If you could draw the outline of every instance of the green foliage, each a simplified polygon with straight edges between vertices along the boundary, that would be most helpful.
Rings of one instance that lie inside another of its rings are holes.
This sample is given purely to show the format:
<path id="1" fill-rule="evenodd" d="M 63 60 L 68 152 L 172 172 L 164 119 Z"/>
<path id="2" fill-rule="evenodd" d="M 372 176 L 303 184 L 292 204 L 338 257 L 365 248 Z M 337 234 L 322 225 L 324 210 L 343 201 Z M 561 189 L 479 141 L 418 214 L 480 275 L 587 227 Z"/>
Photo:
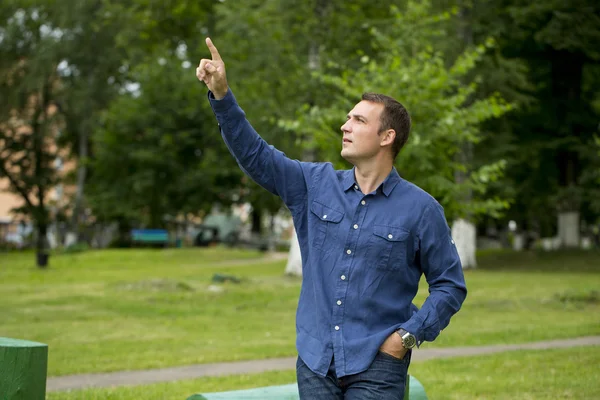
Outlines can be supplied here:
<path id="1" fill-rule="evenodd" d="M 50 187 L 59 181 L 51 167 L 56 151 L 45 148 L 41 157 L 33 157 L 34 139 L 50 135 L 49 123 L 61 127 L 60 142 L 87 171 L 91 186 L 85 190 L 88 205 L 97 218 L 157 223 L 160 214 L 200 213 L 214 201 L 249 201 L 258 209 L 275 211 L 282 203 L 243 176 L 220 141 L 215 122 L 191 69 L 178 66 L 186 60 L 193 65 L 208 54 L 203 39 L 210 34 L 225 59 L 232 89 L 258 133 L 293 159 L 326 159 L 346 168 L 339 156 L 339 125 L 365 89 L 388 93 L 402 101 L 413 115 L 414 129 L 408 145 L 396 163 L 402 175 L 434 194 L 444 205 L 450 217 L 475 214 L 498 218 L 510 198 L 513 203 L 503 217 L 527 222 L 545 234 L 552 234 L 559 200 L 562 208 L 580 208 L 584 219 L 594 221 L 600 214 L 597 177 L 598 159 L 592 139 L 597 132 L 600 92 L 598 6 L 591 0 L 553 0 L 540 4 L 517 0 L 483 0 L 476 2 L 433 0 L 429 3 L 401 1 L 395 9 L 369 0 L 252 0 L 243 2 L 126 0 L 3 1 L 0 8 L 0 121 L 6 121 L 15 109 L 27 123 L 39 122 L 38 135 L 17 138 L 2 124 L 0 155 L 4 171 L 18 171 L 10 189 L 30 198 L 29 214 L 38 186 Z M 61 107 L 56 121 L 22 114 L 28 94 L 43 92 L 42 101 Z M 138 83 L 144 86 L 137 98 L 127 90 Z M 7 157 L 26 149 L 27 156 L 19 159 Z M 38 208 L 40 220 L 48 220 L 44 206 Z M 82 189 L 85 175 L 77 181 Z M 462 205 L 472 192 L 471 202 Z M 73 183 L 71 176 L 63 184 Z"/>
<path id="2" fill-rule="evenodd" d="M 588 203 L 591 212 L 599 216 L 596 218 L 589 218 L 590 221 L 600 223 L 600 140 L 600 136 L 595 136 L 594 139 L 593 145 L 589 147 L 585 153 L 592 167 L 587 169 L 582 173 L 581 180 L 581 186 L 587 189 L 581 193 L 582 199 L 583 201 Z"/>
<path id="3" fill-rule="evenodd" d="M 180 46 L 195 52 L 203 43 L 203 36 L 214 33 L 214 25 L 216 20 L 214 14 L 215 1 L 209 0 L 200 0 L 192 2 L 185 0 L 173 0 L 166 2 L 158 0 L 102 0 L 104 13 L 112 20 L 120 20 L 124 22 L 121 28 L 113 32 L 117 48 L 127 52 L 127 57 L 123 60 L 124 66 L 135 65 L 143 61 L 158 48 L 164 49 L 171 56 L 175 54 Z"/>
<path id="4" fill-rule="evenodd" d="M 128 21 L 121 15 L 112 15 L 107 10 L 107 2 L 100 0 L 92 0 L 83 2 L 75 0 L 65 0 L 60 2 L 60 14 L 56 17 L 63 33 L 60 43 L 60 58 L 61 62 L 59 70 L 61 89 L 58 100 L 61 106 L 61 111 L 66 121 L 65 129 L 60 141 L 71 148 L 71 155 L 83 163 L 88 161 L 78 150 L 83 133 L 88 136 L 97 128 L 99 115 L 116 95 L 125 82 L 127 76 L 121 67 L 126 55 L 125 50 L 117 46 L 115 33 L 124 30 Z"/>
<path id="5" fill-rule="evenodd" d="M 52 34 L 54 26 L 48 21 L 49 11 L 41 5 L 37 7 L 18 9 L 10 7 L 10 3 L 0 6 L 0 79 L 0 177 L 8 177 L 13 191 L 22 197 L 28 206 L 23 211 L 30 213 L 37 209 L 30 198 L 38 187 L 45 192 L 57 179 L 52 163 L 58 151 L 51 148 L 51 141 L 60 126 L 60 119 L 52 108 L 57 93 L 57 75 L 55 70 L 58 60 L 56 52 L 58 41 Z M 38 209 L 39 217 L 43 217 L 44 210 Z M 43 30 L 41 26 L 47 26 L 47 30 Z"/>
<path id="6" fill-rule="evenodd" d="M 379 54 L 377 58 L 361 57 L 362 66 L 354 70 L 340 63 L 332 68 L 329 73 L 312 75 L 328 90 L 328 106 L 305 106 L 299 110 L 296 120 L 283 120 L 280 126 L 293 131 L 302 131 L 309 139 L 305 145 L 322 149 L 327 158 L 340 167 L 344 165 L 339 155 L 341 136 L 339 126 L 348 110 L 359 100 L 362 92 L 380 92 L 399 99 L 411 113 L 413 127 L 408 144 L 398 157 L 396 164 L 402 176 L 433 194 L 445 207 L 450 218 L 472 213 L 496 215 L 508 205 L 505 199 L 485 197 L 487 186 L 501 176 L 506 163 L 502 159 L 476 168 L 457 160 L 457 155 L 466 144 L 479 142 L 481 138 L 480 126 L 482 122 L 501 116 L 513 107 L 496 94 L 471 101 L 477 87 L 476 79 L 465 85 L 464 80 L 488 48 L 495 44 L 492 40 L 462 53 L 451 66 L 446 67 L 442 53 L 434 48 L 434 40 L 444 32 L 436 29 L 438 22 L 447 16 L 431 15 L 429 4 L 410 2 L 404 14 L 392 6 L 393 21 L 384 29 L 372 28 L 371 33 Z M 454 173 L 458 170 L 465 172 L 468 177 L 463 183 L 456 182 Z M 473 202 L 465 204 L 463 200 L 466 192 L 474 192 Z"/>
<path id="7" fill-rule="evenodd" d="M 517 32 L 518 37 L 524 40 L 533 40 L 541 45 L 549 47 L 557 51 L 566 51 L 585 54 L 589 59 L 600 60 L 600 49 L 594 43 L 600 43 L 600 15 L 597 2 L 593 0 L 551 0 L 538 3 L 532 3 L 525 0 L 514 0 L 509 10 L 516 24 L 520 28 Z M 533 36 L 526 35 L 533 31 Z"/>
<path id="8" fill-rule="evenodd" d="M 90 182 L 90 201 L 95 212 L 99 217 L 108 219 L 126 217 L 148 226 L 157 227 L 164 225 L 163 216 L 187 212 L 194 214 L 207 209 L 216 201 L 229 202 L 240 180 L 241 174 L 229 157 L 224 157 L 227 152 L 206 102 L 199 106 L 199 84 L 188 64 L 176 57 L 164 58 L 158 52 L 132 70 L 130 76 L 137 85 L 130 86 L 131 92 L 121 96 L 113 102 L 103 117 L 103 128 L 94 135 L 94 157 L 91 163 L 93 173 Z"/>
<path id="9" fill-rule="evenodd" d="M 303 141 L 305 132 L 301 130 L 293 132 L 280 128 L 278 120 L 293 118 L 300 104 L 324 105 L 329 103 L 329 98 L 322 95 L 323 84 L 310 76 L 312 70 L 320 68 L 331 61 L 345 59 L 348 66 L 360 64 L 359 56 L 374 54 L 373 44 L 368 34 L 370 24 L 381 24 L 388 20 L 388 7 L 373 7 L 372 1 L 318 0 L 303 1 L 293 0 L 275 0 L 241 2 L 235 4 L 224 2 L 215 7 L 217 35 L 213 37 L 225 61 L 230 85 L 251 123 L 265 140 L 294 159 L 307 159 L 306 148 L 297 144 Z M 282 201 L 248 181 L 248 199 L 256 206 L 273 211 L 282 206 Z M 203 55 L 207 53 L 204 47 L 198 51 Z"/>
<path id="10" fill-rule="evenodd" d="M 600 114 L 593 104 L 598 95 L 597 84 L 600 80 L 597 46 L 593 45 L 600 36 L 599 16 L 597 2 L 582 0 L 576 2 L 557 0 L 536 4 L 515 0 L 505 9 L 512 22 L 512 28 L 504 33 L 502 45 L 506 54 L 514 58 L 518 57 L 529 65 L 528 79 L 532 85 L 530 92 L 535 101 L 520 109 L 509 122 L 512 146 L 506 155 L 513 160 L 507 171 L 512 180 L 505 183 L 515 188 L 517 200 L 509 215 L 546 235 L 555 235 L 556 215 L 558 211 L 572 210 L 581 212 L 584 220 L 592 221 L 599 217 L 594 185 L 588 177 L 598 166 L 597 156 L 590 153 Z"/>
<path id="11" fill-rule="evenodd" d="M 0 179 L 7 178 L 9 185 L 8 189 L 20 197 L 24 206 L 16 211 L 31 217 L 38 229 L 37 251 L 44 251 L 44 240 L 50 217 L 48 209 L 48 192 L 58 181 L 57 171 L 53 164 L 59 150 L 54 144 L 54 139 L 59 133 L 62 126 L 62 117 L 56 107 L 56 101 L 59 85 L 56 69 L 59 62 L 60 31 L 54 22 L 55 13 L 54 2 L 50 1 L 33 3 L 25 2 L 18 5 L 13 0 L 0 4 Z"/>

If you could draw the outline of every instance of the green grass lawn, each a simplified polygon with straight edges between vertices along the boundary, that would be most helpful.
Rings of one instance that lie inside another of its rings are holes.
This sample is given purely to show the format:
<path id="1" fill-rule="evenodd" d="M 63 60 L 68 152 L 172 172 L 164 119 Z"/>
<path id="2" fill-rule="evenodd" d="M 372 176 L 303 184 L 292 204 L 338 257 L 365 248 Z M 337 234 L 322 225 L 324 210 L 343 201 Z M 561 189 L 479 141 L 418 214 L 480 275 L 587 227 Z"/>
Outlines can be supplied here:
<path id="1" fill-rule="evenodd" d="M 567 399 L 600 399 L 600 384 L 597 378 L 597 367 L 600 363 L 600 346 L 562 349 L 536 351 L 517 351 L 485 356 L 432 360 L 412 363 L 409 372 L 422 383 L 430 400 L 490 400 L 513 399 L 525 400 L 529 399 L 544 400 Z M 295 370 L 290 370 L 250 375 L 239 375 L 214 378 L 215 377 L 139 386 L 104 389 L 96 389 L 48 393 L 48 400 L 183 400 L 194 393 L 203 393 L 291 383 L 295 382 Z"/>
<path id="2" fill-rule="evenodd" d="M 258 252 L 218 249 L 110 250 L 58 255 L 52 258 L 49 270 L 39 270 L 33 267 L 33 254 L 0 253 L 0 336 L 38 341 L 49 344 L 49 375 L 155 368 L 209 362 L 289 356 L 295 355 L 295 309 L 301 281 L 283 275 L 284 261 L 261 260 Z M 518 254 L 489 254 L 481 259 L 482 268 L 465 272 L 469 293 L 463 308 L 436 342 L 424 346 L 455 346 L 526 342 L 547 339 L 600 334 L 600 253 Z M 215 273 L 231 274 L 243 279 L 242 283 L 212 284 L 211 279 Z M 426 284 L 422 281 L 422 289 L 415 303 L 422 303 L 426 295 Z"/>

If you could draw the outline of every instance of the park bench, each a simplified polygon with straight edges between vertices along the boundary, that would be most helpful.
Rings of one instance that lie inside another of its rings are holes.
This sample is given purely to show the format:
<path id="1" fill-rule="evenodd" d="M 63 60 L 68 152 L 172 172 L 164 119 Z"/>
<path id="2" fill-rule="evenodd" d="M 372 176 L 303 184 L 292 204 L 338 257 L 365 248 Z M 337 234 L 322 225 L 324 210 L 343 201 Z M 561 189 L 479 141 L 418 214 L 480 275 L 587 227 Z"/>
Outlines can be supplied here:
<path id="1" fill-rule="evenodd" d="M 194 394 L 186 399 L 188 400 L 278 400 L 299 400 L 297 384 L 291 384 L 283 385 L 232 391 Z M 405 393 L 404 400 L 427 400 L 427 396 L 421 383 L 414 377 L 409 375 L 409 381 Z"/>
<path id="2" fill-rule="evenodd" d="M 136 244 L 138 243 L 142 244 L 157 245 L 167 246 L 169 242 L 169 235 L 167 230 L 163 229 L 135 229 L 131 231 L 131 237 L 132 243 Z"/>

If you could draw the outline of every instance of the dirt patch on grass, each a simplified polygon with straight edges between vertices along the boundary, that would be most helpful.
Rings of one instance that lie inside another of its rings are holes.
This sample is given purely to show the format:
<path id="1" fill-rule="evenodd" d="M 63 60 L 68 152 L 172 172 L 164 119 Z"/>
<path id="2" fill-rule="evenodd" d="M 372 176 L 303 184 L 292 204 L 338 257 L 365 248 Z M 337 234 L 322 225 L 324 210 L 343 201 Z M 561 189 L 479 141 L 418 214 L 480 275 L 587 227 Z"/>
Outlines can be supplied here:
<path id="1" fill-rule="evenodd" d="M 585 290 L 583 291 L 569 291 L 561 293 L 556 294 L 555 297 L 557 300 L 563 303 L 569 303 L 592 304 L 600 304 L 600 290 Z"/>
<path id="2" fill-rule="evenodd" d="M 115 285 L 115 289 L 125 291 L 140 291 L 163 292 L 189 292 L 197 290 L 190 284 L 182 281 L 163 279 L 153 279 L 149 280 L 145 280 L 132 282 L 120 282 Z"/>

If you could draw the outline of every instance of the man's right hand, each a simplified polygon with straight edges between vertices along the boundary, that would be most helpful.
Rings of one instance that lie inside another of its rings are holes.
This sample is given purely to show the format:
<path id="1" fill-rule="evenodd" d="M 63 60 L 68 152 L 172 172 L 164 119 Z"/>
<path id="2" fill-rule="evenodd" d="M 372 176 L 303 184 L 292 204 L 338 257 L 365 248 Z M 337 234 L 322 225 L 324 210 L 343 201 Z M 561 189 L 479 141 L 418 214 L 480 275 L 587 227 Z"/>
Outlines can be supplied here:
<path id="1" fill-rule="evenodd" d="M 392 332 L 392 333 L 384 342 L 381 346 L 379 350 L 387 354 L 399 359 L 403 359 L 408 351 L 404 346 L 402 339 L 396 332 Z"/>
<path id="2" fill-rule="evenodd" d="M 210 51 L 212 59 L 202 59 L 196 71 L 196 75 L 199 80 L 204 82 L 215 97 L 215 99 L 220 100 L 227 94 L 228 86 L 226 77 L 225 66 L 217 49 L 212 42 L 210 38 L 206 38 L 206 43 Z"/>

